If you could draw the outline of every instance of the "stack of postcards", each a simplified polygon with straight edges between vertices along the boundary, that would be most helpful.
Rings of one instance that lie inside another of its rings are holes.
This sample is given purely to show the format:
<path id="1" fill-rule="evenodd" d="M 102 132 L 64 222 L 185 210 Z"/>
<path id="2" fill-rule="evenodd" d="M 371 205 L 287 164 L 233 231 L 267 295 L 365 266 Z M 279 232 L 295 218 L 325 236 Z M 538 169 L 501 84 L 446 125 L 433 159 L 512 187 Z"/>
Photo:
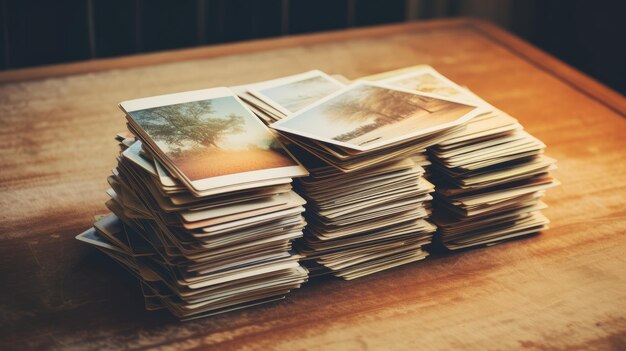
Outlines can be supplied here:
<path id="1" fill-rule="evenodd" d="M 166 308 L 181 319 L 190 319 L 279 299 L 308 279 L 308 271 L 299 264 L 300 256 L 292 251 L 292 240 L 301 237 L 305 221 L 301 215 L 305 201 L 291 190 L 292 177 L 307 176 L 307 172 L 281 145 L 274 135 L 228 88 L 218 88 L 147 98 L 123 102 L 119 105 L 127 115 L 129 133 L 117 135 L 122 150 L 116 167 L 108 180 L 110 185 L 108 207 L 113 213 L 98 220 L 93 228 L 80 235 L 78 239 L 94 245 L 112 257 L 140 279 L 148 308 Z"/>
<path id="2" fill-rule="evenodd" d="M 435 205 L 433 219 L 439 228 L 440 238 L 445 247 L 453 250 L 479 245 L 490 245 L 509 239 L 536 233 L 547 228 L 549 220 L 539 212 L 547 206 L 540 200 L 546 189 L 559 184 L 548 172 L 556 168 L 555 161 L 543 154 L 545 145 L 525 131 L 516 119 L 497 109 L 426 65 L 390 72 L 378 77 L 381 83 L 402 88 L 432 93 L 483 106 L 490 112 L 473 119 L 467 123 L 465 128 L 428 149 L 433 163 L 431 180 L 436 184 Z"/>
<path id="3" fill-rule="evenodd" d="M 279 132 L 295 155 L 309 170 L 311 176 L 297 180 L 296 191 L 307 200 L 305 239 L 297 246 L 312 274 L 330 273 L 345 279 L 353 279 L 386 269 L 425 258 L 427 254 L 422 247 L 431 242 L 436 227 L 426 220 L 430 213 L 431 194 L 435 187 L 425 179 L 422 164 L 427 164 L 426 148 L 442 140 L 481 111 L 477 106 L 406 90 L 392 88 L 365 82 L 347 85 L 319 71 L 312 71 L 303 74 L 250 85 L 237 90 L 238 94 L 257 109 L 257 114 Z"/>
<path id="4" fill-rule="evenodd" d="M 549 175 L 556 162 L 543 154 L 545 145 L 525 131 L 518 121 L 426 66 L 416 66 L 366 77 L 353 83 L 340 76 L 332 77 L 318 70 L 272 80 L 230 88 L 218 88 L 125 101 L 119 105 L 126 114 L 128 131 L 116 136 L 121 150 L 116 168 L 108 179 L 111 214 L 97 217 L 94 227 L 76 237 L 106 253 L 139 279 L 148 310 L 166 308 L 181 319 L 191 319 L 280 299 L 314 275 L 329 274 L 350 280 L 427 257 L 424 246 L 432 242 L 436 230 L 441 243 L 450 250 L 497 243 L 547 229 L 548 220 L 539 211 L 546 207 L 541 198 L 547 189 L 559 183 Z"/>

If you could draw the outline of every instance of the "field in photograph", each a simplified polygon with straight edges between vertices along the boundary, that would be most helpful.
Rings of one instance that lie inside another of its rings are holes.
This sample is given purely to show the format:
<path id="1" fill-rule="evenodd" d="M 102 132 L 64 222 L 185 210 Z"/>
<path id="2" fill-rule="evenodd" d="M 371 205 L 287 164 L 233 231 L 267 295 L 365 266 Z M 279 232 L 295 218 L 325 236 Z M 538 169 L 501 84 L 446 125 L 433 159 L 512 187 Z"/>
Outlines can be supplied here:
<path id="1" fill-rule="evenodd" d="M 234 174 L 242 172 L 254 171 L 272 168 L 293 166 L 294 162 L 289 158 L 275 151 L 262 149 L 242 150 L 233 150 L 235 151 L 206 149 L 201 153 L 187 157 L 181 160 L 177 160 L 176 164 L 187 176 L 191 181 L 212 177 Z"/>
<path id="2" fill-rule="evenodd" d="M 449 123 L 457 119 L 471 111 L 474 107 L 463 105 L 451 105 L 438 111 L 430 113 L 420 111 L 411 116 L 395 121 L 391 124 L 385 124 L 378 127 L 373 131 L 345 141 L 356 145 L 364 145 L 381 140 L 392 138 L 404 135 L 411 132 L 415 132 L 443 124 Z"/>

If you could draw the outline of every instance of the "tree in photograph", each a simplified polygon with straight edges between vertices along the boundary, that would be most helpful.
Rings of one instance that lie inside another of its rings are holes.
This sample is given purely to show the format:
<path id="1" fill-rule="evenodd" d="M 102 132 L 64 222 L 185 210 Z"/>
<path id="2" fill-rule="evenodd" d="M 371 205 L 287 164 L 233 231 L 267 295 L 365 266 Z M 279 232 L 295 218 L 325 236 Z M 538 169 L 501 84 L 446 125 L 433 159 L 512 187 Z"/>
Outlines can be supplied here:
<path id="1" fill-rule="evenodd" d="M 382 108 L 387 107 L 395 110 L 395 113 L 400 115 L 409 116 L 420 110 L 426 111 L 428 113 L 434 112 L 428 107 L 429 103 L 433 99 L 428 97 L 424 97 L 400 91 L 390 90 L 379 91 L 378 101 L 382 104 Z"/>
<path id="2" fill-rule="evenodd" d="M 347 94 L 342 98 L 328 105 L 326 112 L 335 116 L 339 119 L 352 122 L 369 121 L 374 118 L 376 122 L 382 125 L 391 123 L 402 120 L 416 113 L 416 111 L 422 110 L 428 113 L 432 112 L 426 106 L 428 102 L 428 98 L 424 98 L 411 94 L 398 91 L 375 87 L 368 86 L 364 86 L 356 90 Z"/>
<path id="3" fill-rule="evenodd" d="M 219 143 L 222 138 L 227 135 L 244 132 L 244 117 L 232 113 L 223 118 L 210 116 L 215 113 L 210 100 L 205 100 L 165 106 L 132 112 L 132 116 L 153 139 L 164 142 L 172 146 L 177 146 L 181 148 L 201 146 L 205 147 L 220 148 Z"/>
<path id="4" fill-rule="evenodd" d="M 325 113 L 332 115 L 341 120 L 351 122 L 356 122 L 371 123 L 372 119 L 389 123 L 395 120 L 401 119 L 401 116 L 390 113 L 383 107 L 375 90 L 367 85 L 354 91 L 352 91 L 330 103 L 325 108 Z"/>
<path id="5" fill-rule="evenodd" d="M 379 123 L 374 122 L 376 123 L 367 124 L 359 127 L 349 132 L 338 135 L 333 138 L 334 139 L 338 141 L 346 142 L 350 140 L 358 137 L 374 130 L 380 127 Z"/>
<path id="6" fill-rule="evenodd" d="M 419 111 L 432 112 L 424 107 L 426 100 L 422 100 L 422 97 L 411 94 L 398 91 L 375 87 L 367 86 L 363 86 L 356 90 L 351 92 L 342 98 L 328 105 L 326 112 L 344 121 L 355 122 L 360 122 L 364 123 L 351 131 L 335 136 L 334 140 L 346 141 L 363 135 L 385 125 L 392 124 L 414 115 Z"/>

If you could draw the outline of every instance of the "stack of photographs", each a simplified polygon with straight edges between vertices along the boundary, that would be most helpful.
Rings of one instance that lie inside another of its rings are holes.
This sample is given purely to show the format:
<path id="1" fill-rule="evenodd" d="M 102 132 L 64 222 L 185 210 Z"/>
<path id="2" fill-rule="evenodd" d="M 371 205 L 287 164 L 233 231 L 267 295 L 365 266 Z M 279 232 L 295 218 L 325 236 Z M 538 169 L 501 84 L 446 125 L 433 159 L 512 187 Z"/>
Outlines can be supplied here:
<path id="1" fill-rule="evenodd" d="M 483 112 L 476 105 L 366 82 L 357 82 L 341 89 L 282 118 L 271 125 L 289 144 L 293 152 L 309 170 L 311 176 L 297 180 L 296 191 L 307 200 L 305 239 L 298 246 L 312 275 L 327 273 L 346 279 L 353 279 L 403 264 L 423 259 L 428 255 L 422 247 L 431 242 L 436 228 L 426 220 L 430 213 L 431 192 L 435 189 L 423 176 L 425 171 L 415 160 L 425 160 L 425 149 L 458 130 L 460 125 Z M 266 96 L 264 102 L 270 105 L 279 105 L 278 98 L 271 99 Z M 307 91 L 300 91 L 299 96 L 307 96 Z"/>
<path id="2" fill-rule="evenodd" d="M 556 161 L 544 155 L 545 144 L 527 133 L 518 121 L 427 66 L 415 66 L 362 78 L 355 82 L 316 70 L 273 80 L 235 87 L 208 89 L 121 102 L 129 130 L 115 136 L 121 151 L 109 180 L 107 208 L 113 213 L 97 217 L 93 227 L 76 237 L 106 253 L 140 281 L 147 309 L 167 309 L 183 321 L 281 299 L 311 276 L 329 274 L 350 280 L 427 257 L 424 246 L 432 242 L 435 231 L 442 245 L 451 250 L 498 243 L 505 240 L 533 234 L 547 228 L 549 222 L 540 212 L 547 206 L 540 200 L 547 189 L 559 184 L 550 174 Z"/>
<path id="3" fill-rule="evenodd" d="M 534 234 L 547 228 L 549 220 L 539 212 L 547 206 L 540 200 L 546 189 L 559 184 L 548 172 L 556 168 L 555 161 L 544 155 L 545 145 L 524 130 L 517 120 L 487 103 L 469 91 L 456 84 L 428 66 L 418 66 L 411 68 L 389 72 L 370 78 L 387 85 L 418 91 L 432 93 L 483 106 L 490 112 L 473 119 L 466 124 L 465 129 L 449 136 L 428 150 L 432 165 L 431 181 L 436 184 L 433 220 L 438 227 L 441 241 L 446 248 L 453 250 L 480 245 L 492 245 L 508 239 Z"/>
<path id="4" fill-rule="evenodd" d="M 424 169 L 407 158 L 349 173 L 345 173 L 331 167 L 321 165 L 311 168 L 311 176 L 296 181 L 296 191 L 307 200 L 307 223 L 305 239 L 300 242 L 299 250 L 307 259 L 303 262 L 311 271 L 312 276 L 330 273 L 345 279 L 353 279 L 399 265 L 425 258 L 428 254 L 421 248 L 432 241 L 432 236 L 436 228 L 425 219 L 431 214 L 430 199 L 435 187 L 423 177 Z M 305 164 L 311 165 L 315 159 L 307 156 Z"/>
<path id="5" fill-rule="evenodd" d="M 179 318 L 185 320 L 245 307 L 282 298 L 291 290 L 298 287 L 308 279 L 308 271 L 299 264 L 300 256 L 292 248 L 292 242 L 303 235 L 302 230 L 306 223 L 302 217 L 305 201 L 291 189 L 292 178 L 306 176 L 307 170 L 292 157 L 266 126 L 226 87 L 126 101 L 119 105 L 127 116 L 129 133 L 120 133 L 117 137 L 121 150 L 117 166 L 108 180 L 111 187 L 107 192 L 111 198 L 106 205 L 113 213 L 97 221 L 93 228 L 76 237 L 102 250 L 139 278 L 149 309 L 166 308 Z"/>

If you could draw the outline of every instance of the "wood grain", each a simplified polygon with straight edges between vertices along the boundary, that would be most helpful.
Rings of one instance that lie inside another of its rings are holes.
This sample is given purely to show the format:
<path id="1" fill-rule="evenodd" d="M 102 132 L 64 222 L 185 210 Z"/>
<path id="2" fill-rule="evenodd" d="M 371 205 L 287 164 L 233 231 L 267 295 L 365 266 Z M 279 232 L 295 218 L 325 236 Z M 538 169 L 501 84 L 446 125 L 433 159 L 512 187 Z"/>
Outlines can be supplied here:
<path id="1" fill-rule="evenodd" d="M 476 349 L 505 350 L 626 349 L 626 126 L 624 98 L 516 38 L 488 24 L 467 20 L 454 20 L 309 35 L 134 57 L 39 69 L 2 72 L 0 78 L 0 168 L 0 349 L 142 349 L 146 348 L 280 350 L 303 349 Z M 145 96 L 261 80 L 317 68 L 351 78 L 421 63 L 429 64 L 519 119 L 529 131 L 547 144 L 549 155 L 560 160 L 556 175 L 563 185 L 548 192 L 546 215 L 553 220 L 552 229 L 536 237 L 452 255 L 445 255 L 349 282 L 330 279 L 314 281 L 278 303 L 182 324 L 165 313 L 144 312 L 138 287 L 132 279 L 102 254 L 73 240 L 75 235 L 89 226 L 93 215 L 104 212 L 106 177 L 115 163 L 116 148 L 112 135 L 124 129 L 124 119 L 115 105 L 120 101 Z"/>

